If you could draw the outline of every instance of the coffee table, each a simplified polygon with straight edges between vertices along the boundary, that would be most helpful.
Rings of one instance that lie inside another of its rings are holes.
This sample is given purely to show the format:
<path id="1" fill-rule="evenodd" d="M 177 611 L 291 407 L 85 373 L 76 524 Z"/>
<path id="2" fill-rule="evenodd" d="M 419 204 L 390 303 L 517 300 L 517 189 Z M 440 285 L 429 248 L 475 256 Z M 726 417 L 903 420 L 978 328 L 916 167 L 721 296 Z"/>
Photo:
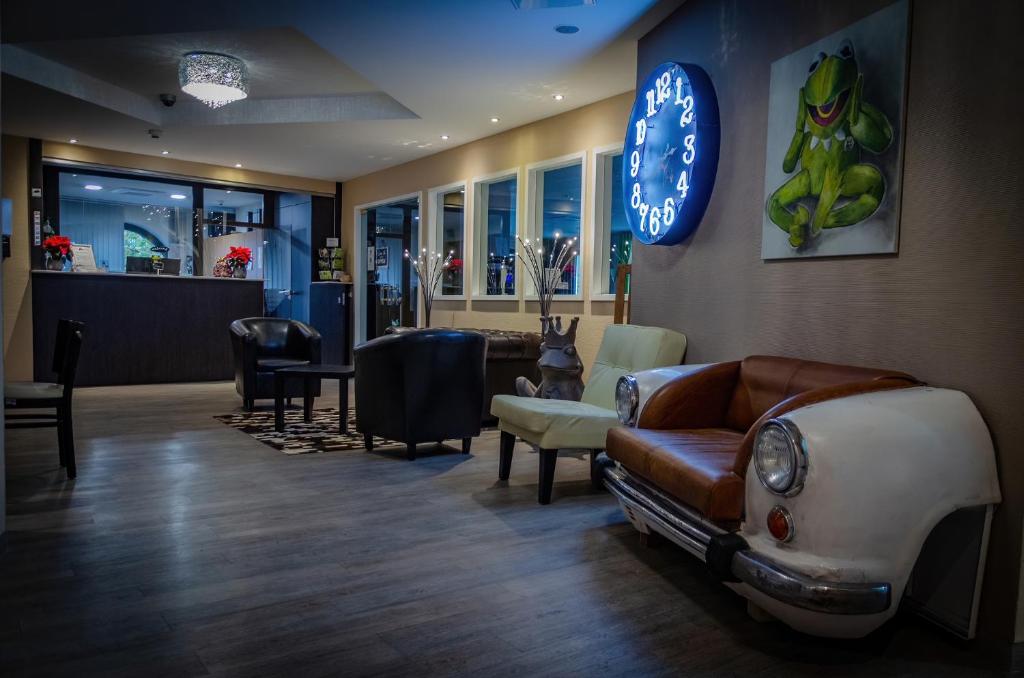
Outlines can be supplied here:
<path id="1" fill-rule="evenodd" d="M 278 369 L 274 372 L 275 430 L 279 432 L 284 431 L 284 407 L 285 403 L 284 388 L 287 378 L 301 378 L 304 382 L 303 413 L 305 422 L 311 422 L 314 397 L 313 392 L 313 379 L 339 379 L 339 391 L 340 433 L 344 434 L 348 432 L 348 381 L 355 373 L 353 365 L 315 364 L 303 365 Z"/>

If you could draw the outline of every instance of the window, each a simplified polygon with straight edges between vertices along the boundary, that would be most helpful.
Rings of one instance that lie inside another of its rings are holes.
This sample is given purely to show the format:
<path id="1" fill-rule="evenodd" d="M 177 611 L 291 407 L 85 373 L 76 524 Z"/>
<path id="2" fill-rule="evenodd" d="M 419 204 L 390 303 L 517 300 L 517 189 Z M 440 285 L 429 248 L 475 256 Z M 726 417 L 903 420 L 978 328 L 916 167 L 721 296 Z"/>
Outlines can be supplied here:
<path id="1" fill-rule="evenodd" d="M 438 291 L 439 296 L 460 296 L 464 293 L 465 243 L 465 184 L 457 184 L 431 191 L 430 198 L 433 219 L 431 225 L 433 230 L 431 239 L 433 248 L 444 257 L 451 255 L 452 263 L 442 274 Z"/>
<path id="2" fill-rule="evenodd" d="M 554 295 L 576 296 L 581 293 L 580 285 L 581 209 L 583 194 L 583 169 L 582 156 L 577 155 L 572 158 L 532 169 L 530 173 L 533 222 L 531 232 L 542 239 L 545 256 L 549 263 L 553 263 L 563 246 L 569 246 L 575 252 L 555 288 Z M 570 238 L 576 241 L 571 245 L 565 245 Z"/>
<path id="3" fill-rule="evenodd" d="M 476 233 L 476 293 L 481 296 L 512 299 L 516 298 L 516 252 L 518 180 L 513 170 L 498 178 L 476 183 L 474 196 Z"/>
<path id="4" fill-rule="evenodd" d="M 252 253 L 252 262 L 249 268 L 248 277 L 270 279 L 264 266 L 272 258 L 274 287 L 285 287 L 283 280 L 291 276 L 286 270 L 290 257 L 288 244 L 280 233 L 272 231 L 264 232 L 264 194 L 230 189 L 204 188 L 203 193 L 203 221 L 202 225 L 203 247 L 203 270 L 206 275 L 212 275 L 216 262 L 230 251 L 230 247 L 248 247 Z"/>
<path id="5" fill-rule="evenodd" d="M 621 147 L 607 152 L 598 152 L 596 156 L 596 178 L 595 251 L 597 255 L 595 266 L 595 293 L 600 295 L 615 294 L 616 288 L 617 266 L 631 263 L 632 251 L 632 234 L 626 219 L 622 191 L 622 179 L 623 157 Z"/>

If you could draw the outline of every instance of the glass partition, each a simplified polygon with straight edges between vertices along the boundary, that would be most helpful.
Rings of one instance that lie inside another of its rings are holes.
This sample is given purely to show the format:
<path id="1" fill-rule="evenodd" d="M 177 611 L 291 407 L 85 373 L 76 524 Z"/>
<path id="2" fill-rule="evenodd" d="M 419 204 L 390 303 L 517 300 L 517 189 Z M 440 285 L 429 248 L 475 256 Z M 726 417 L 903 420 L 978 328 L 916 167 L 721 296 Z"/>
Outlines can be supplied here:
<path id="1" fill-rule="evenodd" d="M 601 272 L 601 278 L 597 292 L 601 294 L 615 294 L 618 265 L 631 263 L 632 253 L 632 233 L 627 223 L 621 187 L 622 183 L 623 153 L 617 152 L 598 156 L 598 179 L 601 183 L 597 190 L 600 200 L 598 205 L 597 226 L 597 240 L 600 251 L 600 259 L 596 262 Z"/>
<path id="2" fill-rule="evenodd" d="M 264 246 L 276 244 L 281 238 L 272 233 L 264 233 L 264 194 L 231 189 L 203 188 L 202 238 L 203 270 L 207 275 L 212 275 L 219 260 L 229 253 L 231 247 L 245 247 L 251 250 L 252 260 L 246 277 L 267 278 Z M 277 263 L 283 265 L 290 255 L 283 252 Z"/>
<path id="3" fill-rule="evenodd" d="M 77 244 L 91 245 L 97 268 L 113 272 L 151 272 L 153 256 L 163 260 L 164 273 L 183 275 L 195 275 L 196 254 L 193 242 L 193 202 L 191 185 L 79 173 L 62 172 L 59 176 L 60 232 Z"/>

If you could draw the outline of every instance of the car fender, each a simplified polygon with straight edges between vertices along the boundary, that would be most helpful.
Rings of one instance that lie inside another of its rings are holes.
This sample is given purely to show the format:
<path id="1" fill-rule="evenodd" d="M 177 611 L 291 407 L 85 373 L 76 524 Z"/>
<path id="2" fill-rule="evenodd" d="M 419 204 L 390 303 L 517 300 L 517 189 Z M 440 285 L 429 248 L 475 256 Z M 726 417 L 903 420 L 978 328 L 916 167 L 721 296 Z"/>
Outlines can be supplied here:
<path id="1" fill-rule="evenodd" d="M 632 424 L 634 427 L 639 420 L 651 395 L 665 384 L 676 379 L 684 377 L 708 366 L 710 364 L 689 364 L 655 368 L 631 373 L 626 375 L 635 379 L 638 393 L 638 403 L 635 416 Z"/>

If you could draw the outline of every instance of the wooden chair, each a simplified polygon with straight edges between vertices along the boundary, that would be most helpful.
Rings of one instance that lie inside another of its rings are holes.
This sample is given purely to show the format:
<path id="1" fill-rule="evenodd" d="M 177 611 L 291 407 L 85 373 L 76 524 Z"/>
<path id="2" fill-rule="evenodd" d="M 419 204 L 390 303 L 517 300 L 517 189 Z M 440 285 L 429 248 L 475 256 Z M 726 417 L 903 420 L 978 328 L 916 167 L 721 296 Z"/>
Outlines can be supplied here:
<path id="1" fill-rule="evenodd" d="M 631 264 L 618 264 L 616 271 L 616 288 L 614 306 L 614 324 L 630 324 L 631 318 L 631 296 L 626 293 L 627 286 L 629 287 L 631 279 Z"/>
<path id="2" fill-rule="evenodd" d="M 28 428 L 57 427 L 60 465 L 66 468 L 67 478 L 72 479 L 76 477 L 76 468 L 72 414 L 72 397 L 76 371 L 81 349 L 85 325 L 78 321 L 61 319 L 58 324 L 52 369 L 56 374 L 57 382 L 20 382 L 4 383 L 5 428 Z M 39 412 L 20 414 L 8 414 L 6 410 L 21 409 L 52 409 L 54 414 Z"/>

